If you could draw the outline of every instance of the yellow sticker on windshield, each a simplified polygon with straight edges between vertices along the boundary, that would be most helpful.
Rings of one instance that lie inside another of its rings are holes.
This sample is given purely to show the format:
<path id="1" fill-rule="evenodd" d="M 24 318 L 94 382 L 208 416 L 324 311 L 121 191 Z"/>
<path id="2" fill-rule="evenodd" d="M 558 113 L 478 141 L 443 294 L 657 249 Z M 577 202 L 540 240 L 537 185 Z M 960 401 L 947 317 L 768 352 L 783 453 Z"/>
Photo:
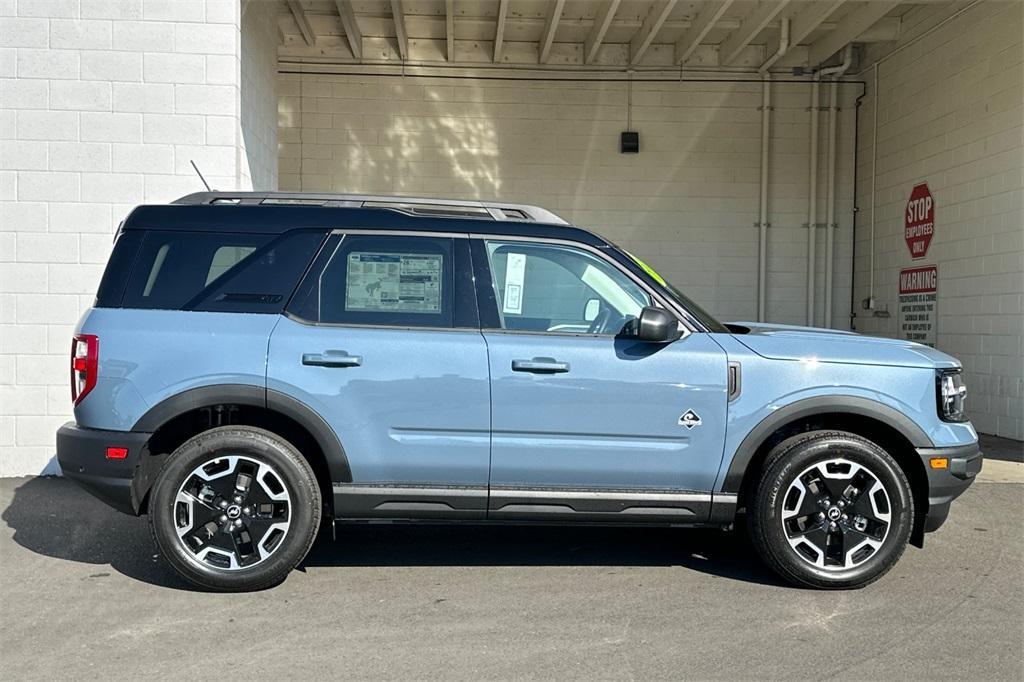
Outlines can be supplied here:
<path id="1" fill-rule="evenodd" d="M 652 268 L 642 260 L 627 251 L 626 253 L 633 259 L 635 263 L 639 265 L 644 271 L 662 286 L 667 286 L 666 281 Z"/>

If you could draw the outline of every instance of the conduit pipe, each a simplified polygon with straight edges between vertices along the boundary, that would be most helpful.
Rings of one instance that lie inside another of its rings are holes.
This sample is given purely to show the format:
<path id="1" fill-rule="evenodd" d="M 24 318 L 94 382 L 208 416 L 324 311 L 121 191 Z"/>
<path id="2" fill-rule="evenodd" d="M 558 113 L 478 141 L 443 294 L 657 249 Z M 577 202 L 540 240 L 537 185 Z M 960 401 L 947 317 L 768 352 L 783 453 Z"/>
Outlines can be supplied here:
<path id="1" fill-rule="evenodd" d="M 783 18 L 779 45 L 775 54 L 760 67 L 758 73 L 762 76 L 761 140 L 759 211 L 758 227 L 759 231 L 758 272 L 758 303 L 757 320 L 763 322 L 766 318 L 766 281 L 767 259 L 768 199 L 770 134 L 771 98 L 771 76 L 766 66 L 775 62 L 788 51 L 790 39 L 790 18 Z"/>
<path id="2" fill-rule="evenodd" d="M 848 70 L 852 63 L 853 48 L 851 43 L 844 50 L 842 63 L 836 66 L 821 69 L 818 74 L 823 77 L 831 77 L 828 130 L 827 173 L 827 208 L 826 241 L 824 270 L 825 274 L 825 293 L 824 326 L 831 329 L 832 323 L 834 261 L 834 239 L 836 226 L 836 210 L 835 205 L 836 183 L 837 128 L 838 108 L 838 89 L 837 80 Z"/>
<path id="3" fill-rule="evenodd" d="M 809 192 L 807 222 L 808 233 L 807 242 L 807 257 L 806 326 L 813 326 L 815 307 L 814 297 L 815 289 L 816 253 L 817 188 L 820 88 L 820 71 L 813 80 L 811 94 L 810 119 L 809 183 Z"/>

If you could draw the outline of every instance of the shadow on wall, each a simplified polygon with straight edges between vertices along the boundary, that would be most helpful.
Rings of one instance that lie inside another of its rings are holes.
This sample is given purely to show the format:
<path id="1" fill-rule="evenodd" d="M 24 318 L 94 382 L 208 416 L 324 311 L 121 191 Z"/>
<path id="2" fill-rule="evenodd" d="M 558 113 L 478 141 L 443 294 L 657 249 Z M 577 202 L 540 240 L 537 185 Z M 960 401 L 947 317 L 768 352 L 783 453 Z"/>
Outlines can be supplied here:
<path id="1" fill-rule="evenodd" d="M 429 567 L 472 566 L 663 566 L 696 571 L 740 581 L 779 586 L 779 580 L 762 565 L 747 542 L 745 533 L 663 528 L 539 527 L 444 525 L 338 525 L 338 542 L 332 542 L 329 527 L 324 529 L 302 567 L 333 567 L 337 568 L 414 566 Z M 0 499 L 10 500 L 1 515 L 18 545 L 36 554 L 60 560 L 109 567 L 127 576 L 146 583 L 174 589 L 192 589 L 158 555 L 145 517 L 139 518 L 113 511 L 66 479 L 36 478 L 22 481 L 7 479 L 0 490 Z M 3 561 L 15 561 L 16 553 L 7 552 Z"/>

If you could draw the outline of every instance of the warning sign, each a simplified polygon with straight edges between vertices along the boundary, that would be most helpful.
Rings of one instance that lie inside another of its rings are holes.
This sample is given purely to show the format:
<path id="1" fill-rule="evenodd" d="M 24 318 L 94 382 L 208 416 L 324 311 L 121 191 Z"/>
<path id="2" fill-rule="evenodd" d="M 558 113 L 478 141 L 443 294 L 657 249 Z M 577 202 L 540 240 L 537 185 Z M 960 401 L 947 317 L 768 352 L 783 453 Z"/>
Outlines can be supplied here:
<path id="1" fill-rule="evenodd" d="M 925 258 L 934 233 L 935 213 L 934 200 L 926 182 L 913 187 L 905 212 L 905 241 L 913 260 Z"/>
<path id="2" fill-rule="evenodd" d="M 934 347 L 936 342 L 937 304 L 937 266 L 932 265 L 904 269 L 899 272 L 899 331 L 901 338 L 925 344 Z"/>

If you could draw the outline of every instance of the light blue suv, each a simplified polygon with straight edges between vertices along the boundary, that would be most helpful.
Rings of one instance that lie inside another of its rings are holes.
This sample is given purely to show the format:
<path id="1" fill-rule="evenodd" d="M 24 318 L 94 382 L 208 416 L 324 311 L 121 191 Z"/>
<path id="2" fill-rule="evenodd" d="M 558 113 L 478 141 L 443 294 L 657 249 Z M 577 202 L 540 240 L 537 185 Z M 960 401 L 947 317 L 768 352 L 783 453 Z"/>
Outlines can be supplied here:
<path id="1" fill-rule="evenodd" d="M 185 578 L 208 589 L 255 590 L 281 581 L 306 555 L 325 516 L 333 522 L 396 521 L 638 524 L 730 527 L 745 517 L 757 549 L 770 566 L 794 584 L 823 588 L 860 587 L 880 577 L 899 559 L 909 541 L 921 547 L 924 533 L 938 528 L 982 465 L 976 434 L 965 415 L 960 363 L 952 357 L 920 344 L 825 330 L 715 320 L 636 257 L 538 207 L 497 203 L 310 194 L 202 193 L 166 205 L 137 207 L 123 223 L 92 309 L 83 316 L 71 345 L 71 381 L 75 420 L 59 430 L 56 450 L 64 473 L 122 512 L 149 515 L 156 543 L 168 562 Z"/>

